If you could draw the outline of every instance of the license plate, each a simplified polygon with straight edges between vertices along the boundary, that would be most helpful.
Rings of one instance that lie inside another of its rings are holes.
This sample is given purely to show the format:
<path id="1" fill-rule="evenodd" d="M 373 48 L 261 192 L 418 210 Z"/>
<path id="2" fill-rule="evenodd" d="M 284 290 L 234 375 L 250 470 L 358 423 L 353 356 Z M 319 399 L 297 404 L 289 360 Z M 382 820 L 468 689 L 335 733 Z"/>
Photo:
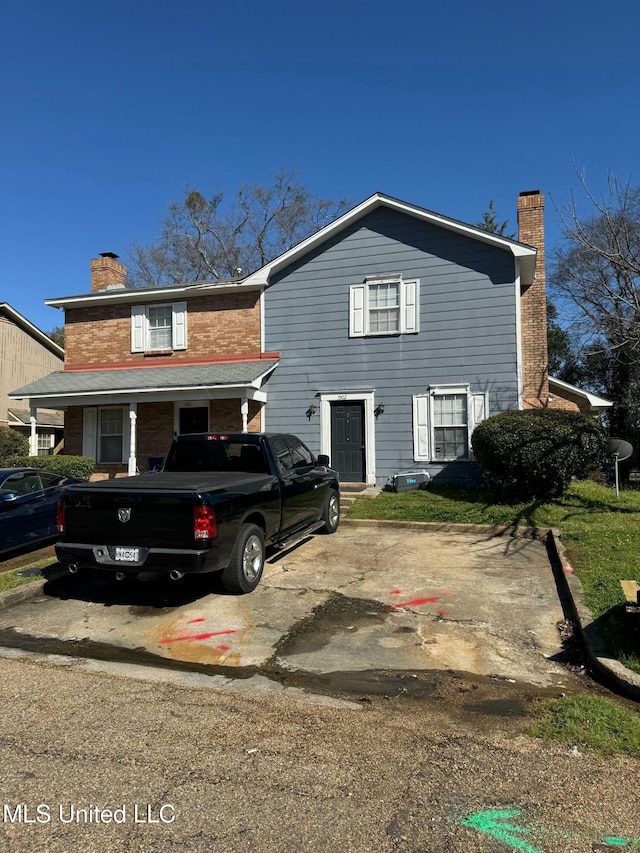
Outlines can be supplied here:
<path id="1" fill-rule="evenodd" d="M 115 560 L 125 562 L 137 562 L 139 559 L 139 548 L 129 547 L 115 547 Z"/>

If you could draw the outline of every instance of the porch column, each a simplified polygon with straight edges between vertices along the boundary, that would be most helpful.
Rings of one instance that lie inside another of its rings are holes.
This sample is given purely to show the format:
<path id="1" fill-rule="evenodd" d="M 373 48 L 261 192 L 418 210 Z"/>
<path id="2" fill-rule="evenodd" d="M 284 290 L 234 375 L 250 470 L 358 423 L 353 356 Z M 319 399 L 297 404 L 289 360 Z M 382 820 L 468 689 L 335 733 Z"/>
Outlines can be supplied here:
<path id="1" fill-rule="evenodd" d="M 37 423 L 37 408 L 33 406 L 30 406 L 30 424 L 29 447 L 29 455 L 34 456 L 38 456 L 38 446 L 37 431 L 36 427 Z"/>
<path id="2" fill-rule="evenodd" d="M 129 407 L 130 431 L 130 447 L 128 465 L 128 473 L 130 477 L 137 473 L 136 444 L 137 402 L 130 402 Z"/>
<path id="3" fill-rule="evenodd" d="M 248 432 L 248 423 L 249 403 L 246 393 L 241 399 L 242 430 L 243 434 Z"/>

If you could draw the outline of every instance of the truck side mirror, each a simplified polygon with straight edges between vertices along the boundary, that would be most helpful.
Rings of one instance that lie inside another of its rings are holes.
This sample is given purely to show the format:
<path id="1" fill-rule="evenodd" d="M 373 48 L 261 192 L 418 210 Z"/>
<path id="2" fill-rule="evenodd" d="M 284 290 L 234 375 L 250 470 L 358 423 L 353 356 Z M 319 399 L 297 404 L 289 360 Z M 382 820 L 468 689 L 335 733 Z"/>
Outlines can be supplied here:
<path id="1" fill-rule="evenodd" d="M 324 454 L 319 454 L 317 458 L 318 465 L 328 467 L 330 467 L 330 458 L 328 455 Z"/>

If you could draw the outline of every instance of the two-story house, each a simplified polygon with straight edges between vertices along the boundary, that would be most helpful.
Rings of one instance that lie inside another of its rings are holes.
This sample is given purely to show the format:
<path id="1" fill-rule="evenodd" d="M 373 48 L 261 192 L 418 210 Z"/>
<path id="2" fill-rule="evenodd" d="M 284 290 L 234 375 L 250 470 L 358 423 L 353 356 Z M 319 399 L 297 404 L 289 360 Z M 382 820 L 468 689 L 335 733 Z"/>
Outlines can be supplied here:
<path id="1" fill-rule="evenodd" d="M 477 474 L 471 451 L 471 434 L 479 420 L 506 409 L 560 405 L 594 410 L 594 398 L 574 388 L 570 400 L 557 385 L 550 396 L 547 364 L 544 253 L 544 198 L 537 190 L 518 197 L 518 242 L 378 193 L 246 278 L 144 289 L 125 287 L 126 268 L 109 252 L 91 261 L 91 294 L 46 300 L 65 311 L 65 369 L 13 392 L 12 397 L 66 410 L 65 451 L 93 456 L 104 476 L 147 469 L 164 456 L 174 433 L 203 431 L 264 430 L 296 433 L 317 453 L 328 453 L 344 482 L 383 483 L 392 473 L 419 468 L 446 479 L 465 480 Z"/>
<path id="2" fill-rule="evenodd" d="M 63 434 L 63 412 L 40 408 L 33 411 L 16 405 L 9 397 L 9 393 L 18 383 L 24 384 L 48 375 L 52 371 L 63 369 L 65 350 L 10 305 L 5 302 L 0 304 L 0 425 L 9 427 L 31 438 L 31 455 L 51 455 L 60 444 Z"/>
<path id="3" fill-rule="evenodd" d="M 113 253 L 106 253 L 91 261 L 91 293 L 47 300 L 47 304 L 65 310 L 65 368 L 12 393 L 13 398 L 28 397 L 31 406 L 52 404 L 65 409 L 65 453 L 90 456 L 97 460 L 96 471 L 104 476 L 141 472 L 160 463 L 175 433 L 208 431 L 261 430 L 261 410 L 267 397 L 262 385 L 278 363 L 278 354 L 262 352 L 261 286 L 237 281 L 217 283 L 199 282 L 177 286 L 143 289 L 125 287 L 126 268 Z"/>

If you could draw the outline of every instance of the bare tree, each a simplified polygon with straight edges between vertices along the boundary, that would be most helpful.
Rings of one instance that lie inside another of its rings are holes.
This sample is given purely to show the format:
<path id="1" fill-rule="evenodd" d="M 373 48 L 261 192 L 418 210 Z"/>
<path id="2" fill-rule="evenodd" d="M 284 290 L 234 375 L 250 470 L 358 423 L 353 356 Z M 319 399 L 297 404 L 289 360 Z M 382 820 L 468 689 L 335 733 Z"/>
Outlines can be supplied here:
<path id="1" fill-rule="evenodd" d="M 559 210 L 564 242 L 552 255 L 553 267 L 550 283 L 556 297 L 570 306 L 573 319 L 573 333 L 579 342 L 583 364 L 599 365 L 599 374 L 607 377 L 607 387 L 601 389 L 615 402 L 610 417 L 610 430 L 615 435 L 631 435 L 638 427 L 637 408 L 629 402 L 636 396 L 640 362 L 640 189 L 610 176 L 607 196 L 598 199 L 590 191 L 582 175 L 578 175 L 583 191 L 592 208 L 591 216 L 580 217 L 575 199 Z"/>
<path id="2" fill-rule="evenodd" d="M 150 245 L 132 244 L 129 255 L 129 283 L 140 286 L 156 286 L 181 282 L 231 278 L 252 272 L 315 232 L 345 211 L 351 205 L 347 199 L 334 201 L 317 197 L 301 184 L 295 170 L 281 170 L 276 173 L 270 186 L 241 186 L 230 198 L 220 189 L 206 199 L 198 190 L 186 190 L 183 201 L 171 203 L 167 216 L 162 220 L 159 239 Z"/>
<path id="3" fill-rule="evenodd" d="M 570 301 L 576 310 L 583 335 L 597 347 L 608 349 L 626 348 L 634 352 L 634 357 L 640 358 L 640 188 L 621 183 L 613 175 L 609 179 L 609 192 L 606 198 L 598 199 L 589 191 L 583 176 L 579 176 L 584 192 L 595 210 L 586 220 L 579 216 L 575 200 L 559 210 L 565 244 L 553 254 L 554 266 L 551 284 L 562 298 Z"/>

